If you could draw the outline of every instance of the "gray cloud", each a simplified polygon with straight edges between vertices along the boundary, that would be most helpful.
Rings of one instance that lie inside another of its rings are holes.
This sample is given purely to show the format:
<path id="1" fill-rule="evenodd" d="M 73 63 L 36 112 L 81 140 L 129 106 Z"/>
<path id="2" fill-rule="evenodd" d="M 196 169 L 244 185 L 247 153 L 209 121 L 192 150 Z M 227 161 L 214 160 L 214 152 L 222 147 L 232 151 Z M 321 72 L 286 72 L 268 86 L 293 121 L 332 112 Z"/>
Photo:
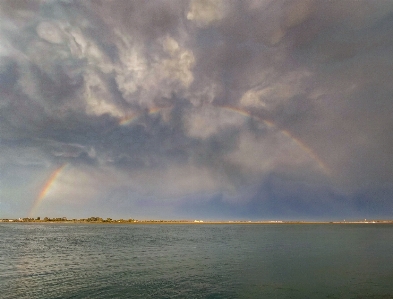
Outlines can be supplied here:
<path id="1" fill-rule="evenodd" d="M 110 1 L 5 1 L 0 7 L 0 137 L 1 163 L 6 170 L 33 168 L 29 177 L 36 195 L 50 173 L 60 165 L 68 165 L 62 176 L 63 187 L 59 186 L 50 196 L 64 206 L 68 195 L 108 202 L 113 194 L 120 206 L 134 206 L 135 199 L 153 203 L 161 199 L 176 210 L 175 206 L 210 206 L 218 213 L 222 204 L 229 214 L 251 215 L 253 205 L 264 216 L 263 209 L 277 214 L 324 216 L 323 209 L 333 214 L 341 209 L 356 215 L 356 205 L 366 207 L 364 198 L 370 198 L 378 206 L 391 207 L 382 195 L 392 189 L 393 166 L 390 162 L 392 133 L 392 39 L 393 6 L 390 2 L 297 0 L 293 1 L 161 1 L 155 2 L 114 0 Z M 3 187 L 14 186 L 12 176 L 5 176 Z M 73 193 L 64 191 L 71 186 L 84 191 Z M 25 195 L 24 207 L 35 200 Z M 279 183 L 269 183 L 273 175 L 280 178 Z M 294 201 L 289 201 L 290 194 L 294 194 Z M 100 196 L 95 190 L 99 184 Z"/>

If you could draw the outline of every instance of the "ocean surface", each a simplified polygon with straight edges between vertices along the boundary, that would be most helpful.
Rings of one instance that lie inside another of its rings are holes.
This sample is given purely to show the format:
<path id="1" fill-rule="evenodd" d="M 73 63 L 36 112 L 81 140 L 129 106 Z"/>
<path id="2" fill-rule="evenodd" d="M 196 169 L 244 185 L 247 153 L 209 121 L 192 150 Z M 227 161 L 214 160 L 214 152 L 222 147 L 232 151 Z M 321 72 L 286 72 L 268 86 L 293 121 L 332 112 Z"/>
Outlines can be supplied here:
<path id="1" fill-rule="evenodd" d="M 256 224 L 217 225 L 209 224 L 151 224 L 143 225 L 61 224 L 0 224 L 0 298 L 41 298 L 251 298 L 374 298 L 393 298 L 393 225 L 383 224 L 270 224 L 266 225 Z"/>

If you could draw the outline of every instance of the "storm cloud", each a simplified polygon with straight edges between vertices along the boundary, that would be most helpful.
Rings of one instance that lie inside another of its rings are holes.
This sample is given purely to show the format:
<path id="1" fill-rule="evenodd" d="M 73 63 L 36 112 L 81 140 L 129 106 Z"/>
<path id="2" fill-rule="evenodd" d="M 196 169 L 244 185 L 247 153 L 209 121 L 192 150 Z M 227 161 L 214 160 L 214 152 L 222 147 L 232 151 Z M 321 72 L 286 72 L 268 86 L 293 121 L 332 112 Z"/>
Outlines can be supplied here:
<path id="1" fill-rule="evenodd" d="M 393 5 L 391 1 L 322 1 L 317 0 L 241 1 L 202 0 L 180 1 L 66 1 L 40 1 L 6 0 L 0 6 L 0 217 L 35 216 L 41 215 L 86 217 L 94 213 L 102 216 L 180 218 L 184 217 L 233 218 L 267 218 L 271 217 L 325 219 L 348 217 L 388 217 L 392 211 L 393 179 L 393 102 Z M 60 169 L 56 179 L 49 183 L 52 174 Z"/>

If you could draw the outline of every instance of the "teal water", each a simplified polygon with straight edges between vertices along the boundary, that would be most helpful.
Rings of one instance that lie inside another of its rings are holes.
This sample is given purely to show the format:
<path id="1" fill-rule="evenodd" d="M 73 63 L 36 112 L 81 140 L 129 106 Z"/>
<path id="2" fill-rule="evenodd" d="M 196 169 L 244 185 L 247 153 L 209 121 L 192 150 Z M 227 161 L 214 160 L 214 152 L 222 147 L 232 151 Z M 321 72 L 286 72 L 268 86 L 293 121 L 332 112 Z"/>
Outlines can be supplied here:
<path id="1" fill-rule="evenodd" d="M 393 226 L 383 224 L 331 225 L 327 224 L 277 225 L 132 225 L 27 224 L 0 224 L 0 298 L 186 298 L 374 298 L 393 298 Z"/>

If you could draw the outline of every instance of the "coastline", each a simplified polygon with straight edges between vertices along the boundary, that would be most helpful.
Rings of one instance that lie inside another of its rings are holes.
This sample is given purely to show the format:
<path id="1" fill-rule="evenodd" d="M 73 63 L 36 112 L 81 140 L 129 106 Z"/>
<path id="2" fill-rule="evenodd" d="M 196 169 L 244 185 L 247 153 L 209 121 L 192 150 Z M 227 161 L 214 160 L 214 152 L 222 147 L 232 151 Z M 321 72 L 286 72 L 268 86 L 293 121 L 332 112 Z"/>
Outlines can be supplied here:
<path id="1" fill-rule="evenodd" d="M 112 225 L 125 224 L 129 225 L 158 224 L 181 224 L 204 225 L 209 225 L 213 224 L 218 225 L 220 224 L 225 225 L 258 225 L 265 224 L 263 225 L 282 224 L 327 224 L 393 224 L 393 220 L 348 221 L 278 221 L 274 220 L 270 221 L 213 221 L 191 220 L 121 220 L 90 220 L 84 219 L 62 220 L 40 220 L 8 219 L 0 219 L 0 223 L 11 224 L 15 223 L 44 224 L 107 224 Z"/>

